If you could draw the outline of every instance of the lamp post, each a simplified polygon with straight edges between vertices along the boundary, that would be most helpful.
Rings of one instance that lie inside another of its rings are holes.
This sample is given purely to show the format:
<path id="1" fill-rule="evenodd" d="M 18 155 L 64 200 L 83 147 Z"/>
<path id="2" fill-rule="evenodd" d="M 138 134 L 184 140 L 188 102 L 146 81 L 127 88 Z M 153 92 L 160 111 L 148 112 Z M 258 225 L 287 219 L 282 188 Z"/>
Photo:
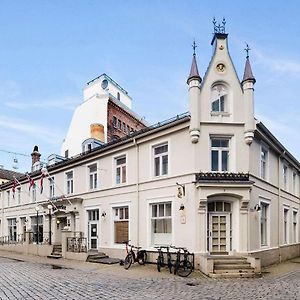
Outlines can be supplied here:
<path id="1" fill-rule="evenodd" d="M 52 214 L 51 216 L 52 205 L 50 204 L 48 204 L 49 216 L 49 245 L 53 244 L 52 243 L 52 235 L 51 228 L 51 224 Z"/>
<path id="2" fill-rule="evenodd" d="M 38 226 L 39 226 L 38 222 L 38 218 L 39 214 L 38 215 L 39 211 L 39 206 L 36 206 L 35 208 L 36 212 L 36 216 L 37 222 L 36 220 L 37 228 L 37 246 L 39 243 L 39 230 Z"/>

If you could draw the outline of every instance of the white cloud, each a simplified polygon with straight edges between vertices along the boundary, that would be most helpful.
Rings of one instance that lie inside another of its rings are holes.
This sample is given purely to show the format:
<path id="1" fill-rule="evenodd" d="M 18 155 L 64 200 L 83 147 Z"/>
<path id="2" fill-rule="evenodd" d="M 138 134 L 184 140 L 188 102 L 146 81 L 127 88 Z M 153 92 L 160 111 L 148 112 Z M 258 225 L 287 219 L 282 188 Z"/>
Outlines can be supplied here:
<path id="1" fill-rule="evenodd" d="M 63 133 L 49 124 L 49 127 L 43 126 L 45 125 L 31 123 L 27 121 L 20 119 L 14 119 L 0 114 L 0 136 L 2 131 L 6 131 L 8 129 L 18 133 L 28 135 L 29 140 L 40 140 L 48 144 L 53 145 L 57 145 L 57 141 L 62 140 Z"/>
<path id="2" fill-rule="evenodd" d="M 40 108 L 44 109 L 51 108 L 59 109 L 74 110 L 74 108 L 81 102 L 80 98 L 74 97 L 64 97 L 62 98 L 56 98 L 55 100 L 51 99 L 40 100 L 30 101 L 8 101 L 4 103 L 5 106 L 16 109 L 23 110 L 36 108 Z"/>
<path id="3" fill-rule="evenodd" d="M 300 64 L 298 61 L 287 58 L 281 58 L 268 55 L 266 52 L 259 50 L 255 49 L 254 48 L 253 53 L 256 57 L 257 62 L 262 65 L 266 66 L 269 70 L 269 71 L 276 72 L 293 74 L 299 76 L 300 76 Z"/>

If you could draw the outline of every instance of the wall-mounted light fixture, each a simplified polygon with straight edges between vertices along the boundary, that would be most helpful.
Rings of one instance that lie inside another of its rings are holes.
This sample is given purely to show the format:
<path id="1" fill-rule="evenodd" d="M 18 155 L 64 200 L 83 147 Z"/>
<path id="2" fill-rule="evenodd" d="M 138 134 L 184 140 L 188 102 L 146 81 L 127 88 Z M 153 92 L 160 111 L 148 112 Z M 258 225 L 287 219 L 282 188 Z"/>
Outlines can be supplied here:
<path id="1" fill-rule="evenodd" d="M 180 206 L 179 211 L 183 211 L 185 208 L 184 204 L 182 203 Z"/>
<path id="2" fill-rule="evenodd" d="M 101 216 L 103 219 L 106 218 L 106 212 L 104 210 L 101 215 Z"/>
<path id="3" fill-rule="evenodd" d="M 260 205 L 258 204 L 257 203 L 254 207 L 255 212 L 256 211 L 260 211 L 261 209 Z"/>
<path id="4" fill-rule="evenodd" d="M 177 181 L 176 184 L 178 186 L 177 195 L 178 198 L 181 198 L 185 196 L 185 185 L 181 184 L 180 185 Z"/>

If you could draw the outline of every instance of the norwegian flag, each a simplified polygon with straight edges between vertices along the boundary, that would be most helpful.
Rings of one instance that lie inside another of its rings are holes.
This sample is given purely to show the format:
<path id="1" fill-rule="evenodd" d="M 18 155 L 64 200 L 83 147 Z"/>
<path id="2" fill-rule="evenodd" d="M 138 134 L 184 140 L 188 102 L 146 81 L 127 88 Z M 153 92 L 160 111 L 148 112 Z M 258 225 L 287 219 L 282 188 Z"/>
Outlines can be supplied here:
<path id="1" fill-rule="evenodd" d="M 33 179 L 32 179 L 28 173 L 27 172 L 26 176 L 29 182 L 29 192 L 31 188 L 32 187 L 36 184 L 35 183 Z"/>
<path id="2" fill-rule="evenodd" d="M 16 178 L 17 177 L 13 177 L 13 187 L 12 185 L 13 198 L 15 198 L 15 194 L 16 188 L 18 185 L 22 185 L 20 183 Z"/>
<path id="3" fill-rule="evenodd" d="M 47 168 L 45 166 L 41 169 L 41 173 L 40 186 L 40 192 L 42 195 L 43 191 L 43 183 L 44 179 L 48 174 Z"/>
<path id="4" fill-rule="evenodd" d="M 46 175 L 42 173 L 41 175 L 40 182 L 40 192 L 42 195 L 43 191 L 43 181 L 46 176 Z"/>

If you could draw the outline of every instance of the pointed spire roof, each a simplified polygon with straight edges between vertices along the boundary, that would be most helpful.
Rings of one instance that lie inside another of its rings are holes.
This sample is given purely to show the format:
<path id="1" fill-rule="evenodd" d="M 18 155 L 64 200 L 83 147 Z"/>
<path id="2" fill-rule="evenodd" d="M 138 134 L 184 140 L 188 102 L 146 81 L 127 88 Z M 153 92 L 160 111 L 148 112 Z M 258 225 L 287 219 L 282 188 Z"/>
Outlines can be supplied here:
<path id="1" fill-rule="evenodd" d="M 190 81 L 194 79 L 199 81 L 201 83 L 202 80 L 199 74 L 197 65 L 196 56 L 195 50 L 197 46 L 196 47 L 195 41 L 194 41 L 192 46 L 194 51 L 193 56 L 192 63 L 189 76 L 187 80 L 188 85 Z"/>
<path id="2" fill-rule="evenodd" d="M 249 56 L 249 51 L 250 49 L 247 43 L 246 46 L 247 46 L 245 50 L 247 54 L 246 59 L 245 67 L 244 72 L 242 83 L 249 80 L 253 81 L 254 84 L 256 81 L 255 77 L 253 75 L 250 63 Z"/>

